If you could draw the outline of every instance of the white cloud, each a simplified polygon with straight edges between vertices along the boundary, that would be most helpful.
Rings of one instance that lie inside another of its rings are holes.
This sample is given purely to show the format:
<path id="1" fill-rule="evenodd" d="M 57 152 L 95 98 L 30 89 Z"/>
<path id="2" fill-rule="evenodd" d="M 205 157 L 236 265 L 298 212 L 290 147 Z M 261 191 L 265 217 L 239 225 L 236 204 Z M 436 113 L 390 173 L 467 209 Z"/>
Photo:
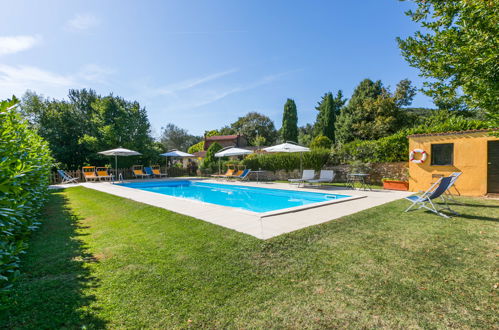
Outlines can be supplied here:
<path id="1" fill-rule="evenodd" d="M 12 36 L 0 37 L 0 55 L 11 54 L 26 50 L 31 48 L 41 41 L 41 37 L 35 36 L 24 35 L 22 36 Z"/>
<path id="2" fill-rule="evenodd" d="M 87 64 L 79 71 L 78 76 L 82 78 L 83 80 L 102 84 L 108 84 L 108 76 L 114 73 L 114 71 L 104 67 L 94 64 Z"/>
<path id="3" fill-rule="evenodd" d="M 164 102 L 164 110 L 171 111 L 183 111 L 198 108 L 215 102 L 231 95 L 234 94 L 246 91 L 271 83 L 288 74 L 295 71 L 289 71 L 265 76 L 260 79 L 234 87 L 216 87 L 184 89 L 179 93 L 164 94 L 162 102 Z"/>
<path id="4" fill-rule="evenodd" d="M 161 87 L 154 90 L 153 93 L 160 94 L 171 94 L 182 91 L 190 89 L 202 84 L 209 82 L 238 71 L 238 69 L 233 69 L 229 70 L 216 73 L 201 77 L 186 80 Z"/>
<path id="5" fill-rule="evenodd" d="M 87 30 L 95 27 L 99 25 L 100 24 L 100 20 L 94 15 L 90 14 L 78 14 L 67 22 L 66 27 L 71 30 L 75 30 L 80 31 Z"/>
<path id="6" fill-rule="evenodd" d="M 23 95 L 28 89 L 47 96 L 47 97 L 62 98 L 67 96 L 68 89 L 74 88 L 93 87 L 95 88 L 95 84 L 101 84 L 105 82 L 105 77 L 110 71 L 95 65 L 87 65 L 77 72 L 72 74 L 60 74 L 48 71 L 32 66 L 23 65 L 17 66 L 4 65 L 0 64 L 0 99 L 6 98 L 15 95 L 19 97 Z M 92 84 L 92 86 L 87 85 Z"/>

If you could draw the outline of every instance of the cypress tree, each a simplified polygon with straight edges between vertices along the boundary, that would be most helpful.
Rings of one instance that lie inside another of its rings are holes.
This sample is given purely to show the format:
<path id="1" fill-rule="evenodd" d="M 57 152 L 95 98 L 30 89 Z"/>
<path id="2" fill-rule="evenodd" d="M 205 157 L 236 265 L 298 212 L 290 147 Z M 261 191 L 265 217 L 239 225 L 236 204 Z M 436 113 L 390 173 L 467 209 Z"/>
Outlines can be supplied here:
<path id="1" fill-rule="evenodd" d="M 291 99 L 287 99 L 287 100 L 284 106 L 283 118 L 282 125 L 281 134 L 283 141 L 289 141 L 298 142 L 298 128 L 297 123 L 298 121 L 296 103 Z"/>
<path id="2" fill-rule="evenodd" d="M 343 95 L 341 89 L 337 93 L 336 97 L 333 96 L 331 92 L 329 92 L 324 95 L 316 108 L 319 112 L 317 116 L 315 127 L 315 136 L 325 136 L 329 139 L 334 142 L 335 140 L 335 126 L 336 118 L 347 99 L 343 99 Z"/>

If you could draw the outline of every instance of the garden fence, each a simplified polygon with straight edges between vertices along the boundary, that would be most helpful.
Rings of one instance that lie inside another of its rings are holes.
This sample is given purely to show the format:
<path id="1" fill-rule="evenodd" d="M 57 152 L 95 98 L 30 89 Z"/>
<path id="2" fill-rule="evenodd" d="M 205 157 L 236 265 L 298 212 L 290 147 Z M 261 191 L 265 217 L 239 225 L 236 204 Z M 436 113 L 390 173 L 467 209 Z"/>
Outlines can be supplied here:
<path id="1" fill-rule="evenodd" d="M 161 174 L 166 172 L 168 177 L 174 177 L 185 176 L 189 174 L 188 169 L 182 168 L 172 167 L 165 169 L 165 167 L 161 167 Z M 86 182 L 82 172 L 79 168 L 78 170 L 64 170 L 68 175 L 75 178 L 78 178 L 80 182 Z M 121 169 L 117 169 L 119 174 L 120 172 L 125 180 L 130 179 L 134 179 L 135 177 L 131 169 L 129 168 L 125 168 Z M 56 171 L 52 171 L 50 177 L 50 184 L 56 184 L 61 182 L 62 180 L 61 176 Z M 116 170 L 112 169 L 109 171 L 114 174 Z"/>

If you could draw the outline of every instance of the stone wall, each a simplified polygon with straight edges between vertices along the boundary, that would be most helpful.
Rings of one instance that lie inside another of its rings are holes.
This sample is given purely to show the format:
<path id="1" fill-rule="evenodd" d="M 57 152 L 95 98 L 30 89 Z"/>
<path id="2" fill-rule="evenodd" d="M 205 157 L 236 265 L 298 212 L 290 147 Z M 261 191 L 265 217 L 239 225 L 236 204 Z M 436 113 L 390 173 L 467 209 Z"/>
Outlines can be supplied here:
<path id="1" fill-rule="evenodd" d="M 382 178 L 388 178 L 408 181 L 408 162 L 395 162 L 393 163 L 374 163 L 367 166 L 366 170 L 360 171 L 352 167 L 352 165 L 345 165 L 327 166 L 323 169 L 332 170 L 336 171 L 334 182 L 346 182 L 348 172 L 349 173 L 357 173 L 361 172 L 370 174 L 370 182 L 373 183 L 381 184 Z M 300 171 L 296 170 L 289 172 L 283 170 L 274 172 L 268 171 L 263 174 L 260 174 L 260 178 L 266 180 L 286 180 L 290 178 L 297 178 L 301 177 Z M 250 177 L 251 180 L 256 180 L 256 174 L 252 173 Z"/>

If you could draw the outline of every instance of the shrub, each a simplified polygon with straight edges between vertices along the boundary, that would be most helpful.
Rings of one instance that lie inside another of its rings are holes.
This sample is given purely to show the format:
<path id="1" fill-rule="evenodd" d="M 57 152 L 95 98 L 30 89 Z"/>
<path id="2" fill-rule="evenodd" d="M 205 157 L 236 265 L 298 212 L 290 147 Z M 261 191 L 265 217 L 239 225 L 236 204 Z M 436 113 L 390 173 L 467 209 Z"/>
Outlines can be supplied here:
<path id="1" fill-rule="evenodd" d="M 201 141 L 197 143 L 188 148 L 188 150 L 187 152 L 192 154 L 193 153 L 201 151 L 205 150 L 204 149 L 204 141 Z"/>
<path id="2" fill-rule="evenodd" d="M 222 149 L 221 145 L 215 142 L 215 143 L 211 144 L 206 153 L 206 155 L 201 165 L 201 170 L 208 170 L 204 173 L 211 174 L 209 173 L 214 173 L 218 167 L 218 159 L 215 158 L 215 153 Z"/>
<path id="3" fill-rule="evenodd" d="M 15 109 L 16 100 L 0 102 L 0 227 L 0 290 L 6 291 L 19 273 L 19 256 L 27 247 L 26 239 L 29 233 L 37 228 L 39 213 L 47 197 L 47 189 L 52 158 L 51 160 L 47 143 L 29 127 L 26 122 Z"/>
<path id="4" fill-rule="evenodd" d="M 311 143 L 310 146 L 311 149 L 330 149 L 333 143 L 333 141 L 327 137 L 322 135 L 315 137 Z"/>

